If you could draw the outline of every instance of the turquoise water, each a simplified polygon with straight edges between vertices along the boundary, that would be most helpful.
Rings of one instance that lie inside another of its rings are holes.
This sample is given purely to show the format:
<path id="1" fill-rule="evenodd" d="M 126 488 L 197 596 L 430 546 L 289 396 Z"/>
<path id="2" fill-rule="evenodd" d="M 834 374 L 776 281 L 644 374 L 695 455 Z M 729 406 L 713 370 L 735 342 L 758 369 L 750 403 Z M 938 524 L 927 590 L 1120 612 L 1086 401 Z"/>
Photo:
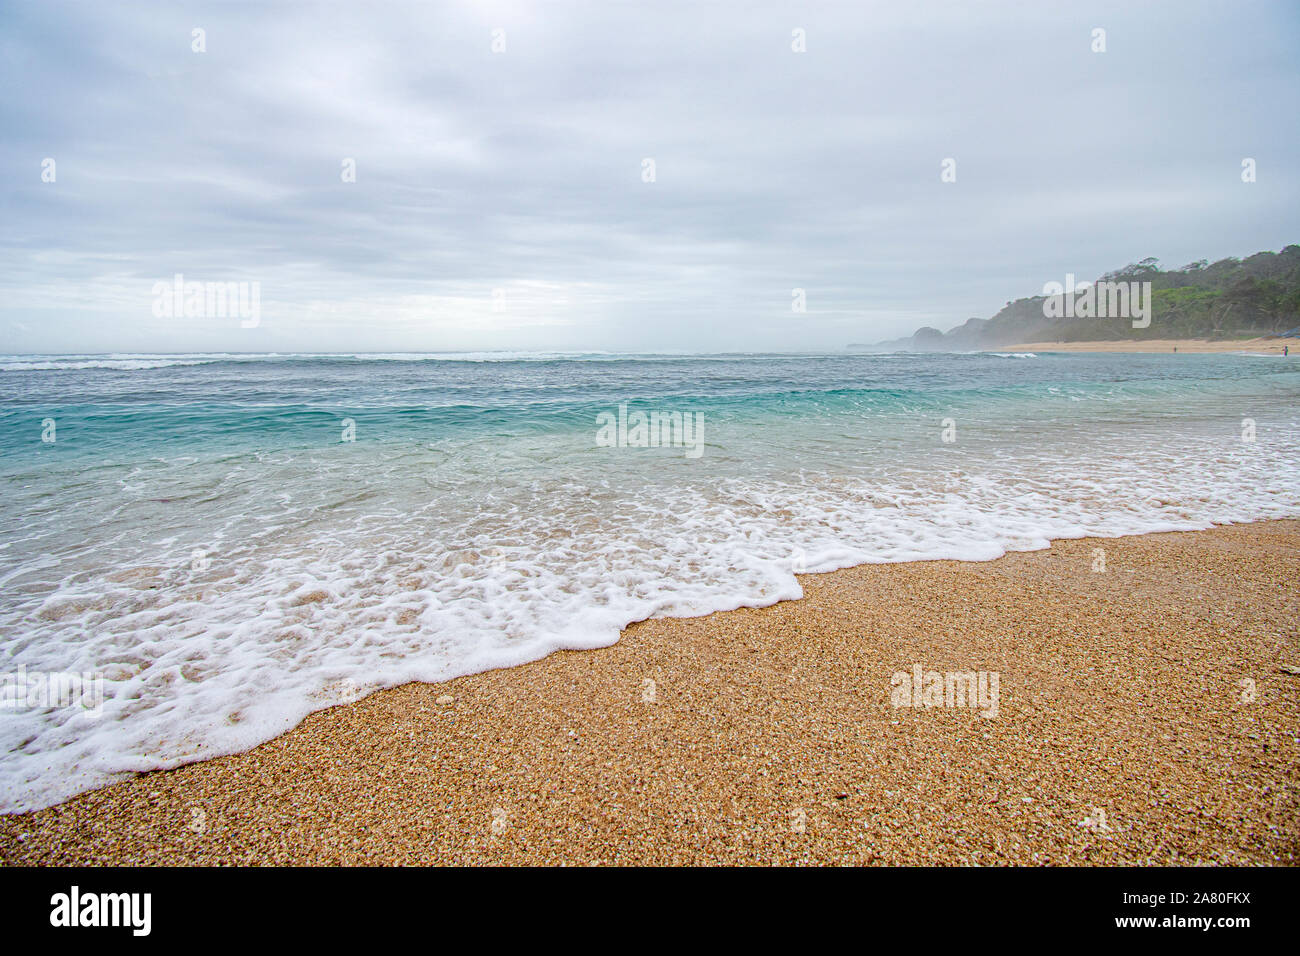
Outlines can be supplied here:
<path id="1" fill-rule="evenodd" d="M 0 523 L 0 669 L 101 674 L 104 706 L 95 716 L 62 707 L 0 710 L 0 809 L 40 806 L 122 774 L 248 748 L 288 728 L 312 710 L 407 680 L 433 680 L 613 642 L 627 622 L 658 614 L 693 614 L 799 596 L 796 574 L 865 562 L 944 557 L 983 560 L 1064 537 L 1170 530 L 1300 514 L 1300 374 L 1293 360 L 1251 355 L 559 355 L 482 353 L 406 356 L 0 356 L 0 475 L 6 503 Z M 668 418 L 664 446 L 637 448 L 637 413 Z"/>
<path id="2" fill-rule="evenodd" d="M 1086 398 L 1115 404 L 1204 392 L 1203 399 L 1294 387 L 1294 374 L 1283 361 L 1240 356 L 1043 354 L 1036 361 L 985 355 L 675 356 L 608 356 L 503 360 L 481 353 L 470 359 L 301 356 L 67 357 L 0 356 L 0 373 L 6 386 L 0 447 L 6 458 L 31 453 L 62 456 L 106 455 L 115 460 L 138 454 L 196 452 L 218 442 L 224 451 L 252 451 L 272 445 L 311 448 L 336 443 L 340 417 L 361 417 L 366 441 L 453 441 L 589 430 L 594 413 L 628 401 L 654 404 L 703 402 L 719 424 L 745 424 L 786 417 L 867 416 L 880 426 L 893 416 L 1050 403 L 1078 417 L 1068 403 Z M 63 442 L 55 447 L 36 445 L 18 424 L 24 413 L 56 418 Z"/>

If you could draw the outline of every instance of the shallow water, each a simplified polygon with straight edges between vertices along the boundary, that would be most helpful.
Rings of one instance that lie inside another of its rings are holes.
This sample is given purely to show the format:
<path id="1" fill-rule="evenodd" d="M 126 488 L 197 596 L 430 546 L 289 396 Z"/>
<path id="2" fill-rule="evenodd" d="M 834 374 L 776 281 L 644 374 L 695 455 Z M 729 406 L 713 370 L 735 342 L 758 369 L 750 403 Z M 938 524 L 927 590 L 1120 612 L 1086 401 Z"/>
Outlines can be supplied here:
<path id="1" fill-rule="evenodd" d="M 942 558 L 984 560 L 1060 538 L 1183 529 L 1300 514 L 1300 373 L 1289 359 L 1239 355 L 889 355 L 723 356 L 468 353 L 412 356 L 0 356 L 0 484 L 0 673 L 88 672 L 104 677 L 98 716 L 74 706 L 0 708 L 0 810 L 42 807 L 122 774 L 245 749 L 286 730 L 312 710 L 412 679 L 432 681 L 538 658 L 554 649 L 607 646 L 628 622 L 659 614 L 694 614 L 800 596 L 795 571 L 821 571 L 863 562 Z M 611 447 L 599 436 L 620 407 L 633 444 L 635 412 L 680 413 L 699 427 L 667 447 Z"/>

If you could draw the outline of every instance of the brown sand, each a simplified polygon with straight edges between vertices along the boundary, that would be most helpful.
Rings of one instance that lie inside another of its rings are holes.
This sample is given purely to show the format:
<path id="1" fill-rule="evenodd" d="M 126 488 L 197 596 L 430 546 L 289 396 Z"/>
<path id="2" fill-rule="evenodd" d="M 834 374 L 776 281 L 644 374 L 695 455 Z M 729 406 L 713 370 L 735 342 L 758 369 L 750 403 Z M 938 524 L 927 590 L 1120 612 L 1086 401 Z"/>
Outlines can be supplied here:
<path id="1" fill-rule="evenodd" d="M 1299 664 L 1300 521 L 1280 521 L 1201 532 L 1059 542 L 1047 551 L 1013 554 L 994 562 L 879 565 L 804 577 L 805 600 L 684 620 L 654 620 L 631 626 L 613 649 L 558 654 L 523 667 L 465 677 L 443 685 L 408 685 L 314 715 L 292 731 L 248 753 L 135 778 L 35 814 L 0 818 L 0 859 L 7 863 L 512 863 L 1295 864 L 1300 848 L 1297 787 L 1300 782 L 1300 679 L 1281 668 Z M 896 709 L 890 703 L 891 675 L 918 662 L 928 669 L 998 671 L 1000 713 L 992 720 L 968 708 Z M 1105 549 L 1106 572 L 1093 572 L 1096 547 Z M 653 680 L 655 703 L 642 699 Z"/>
<path id="2" fill-rule="evenodd" d="M 1138 353 L 1157 352 L 1171 353 L 1175 347 L 1182 353 L 1221 353 L 1244 352 L 1274 354 L 1281 355 L 1284 346 L 1289 346 L 1292 354 L 1296 353 L 1300 340 L 1274 337 L 1262 337 L 1242 340 L 1173 339 L 1060 342 L 1041 342 L 1020 344 L 987 351 L 1010 352 L 1134 352 Z"/>

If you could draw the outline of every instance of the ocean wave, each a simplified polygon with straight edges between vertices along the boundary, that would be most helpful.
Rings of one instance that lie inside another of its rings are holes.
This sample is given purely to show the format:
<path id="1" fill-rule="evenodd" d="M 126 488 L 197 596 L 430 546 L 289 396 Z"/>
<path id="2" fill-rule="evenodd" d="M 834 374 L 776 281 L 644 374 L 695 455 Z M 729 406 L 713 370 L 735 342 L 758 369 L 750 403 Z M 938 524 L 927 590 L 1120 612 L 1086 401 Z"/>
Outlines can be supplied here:
<path id="1" fill-rule="evenodd" d="M 9 574 L 0 619 L 10 671 L 100 674 L 104 688 L 98 717 L 71 708 L 13 711 L 0 724 L 0 811 L 34 809 L 132 773 L 248 749 L 289 729 L 310 712 L 408 681 L 437 681 L 534 660 L 560 649 L 589 649 L 613 644 L 628 623 L 654 616 L 690 616 L 802 596 L 796 575 L 870 563 L 941 559 L 988 561 L 1011 551 L 1045 548 L 1053 539 L 1198 529 L 1220 523 L 1300 516 L 1300 447 L 1294 434 L 1273 435 L 1266 455 L 1255 445 L 1182 437 L 1165 451 L 1137 443 L 1122 453 L 1114 442 L 1018 459 L 1004 450 L 980 467 L 863 476 L 808 472 L 786 478 L 718 477 L 696 481 L 612 477 L 599 468 L 546 477 L 468 479 L 465 456 L 447 456 L 443 472 L 428 455 L 364 457 L 360 447 L 318 461 L 268 455 L 262 462 L 223 460 L 210 472 L 189 460 L 138 467 L 113 494 L 96 491 L 83 507 L 95 537 L 73 529 L 21 528 L 27 551 L 61 556 Z M 62 533 L 75 542 L 60 550 L 39 536 Z M 517 462 L 527 449 L 511 448 L 506 457 Z"/>
<path id="2" fill-rule="evenodd" d="M 130 371 L 156 369 L 178 366 L 190 366 L 216 363 L 219 359 L 105 359 L 96 359 L 61 361 L 33 361 L 0 363 L 0 371 L 73 371 L 89 369 L 100 369 L 120 371 Z"/>
<path id="3" fill-rule="evenodd" d="M 331 366 L 233 365 L 167 376 L 30 376 L 0 404 L 7 506 L 0 514 L 0 642 L 6 673 L 97 673 L 103 680 L 99 715 L 58 707 L 0 712 L 0 811 L 38 808 L 129 774 L 248 749 L 290 728 L 310 712 L 408 681 L 435 681 L 614 642 L 630 621 L 773 603 L 802 595 L 798 575 L 864 563 L 934 559 L 985 560 L 1067 538 L 1206 528 L 1214 524 L 1300 515 L 1300 377 L 1284 364 L 1093 355 L 1037 364 L 930 355 L 898 359 L 789 359 L 716 369 L 587 365 L 381 369 L 345 358 Z M 663 410 L 704 409 L 704 456 L 691 460 L 678 448 L 598 448 L 596 413 L 624 403 Z M 94 361 L 203 361 L 214 356 L 117 354 Z M 535 388 L 576 387 L 557 409 L 539 402 Z M 42 443 L 37 407 L 57 420 L 58 442 Z M 26 361 L 88 362 L 89 356 L 27 356 Z"/>

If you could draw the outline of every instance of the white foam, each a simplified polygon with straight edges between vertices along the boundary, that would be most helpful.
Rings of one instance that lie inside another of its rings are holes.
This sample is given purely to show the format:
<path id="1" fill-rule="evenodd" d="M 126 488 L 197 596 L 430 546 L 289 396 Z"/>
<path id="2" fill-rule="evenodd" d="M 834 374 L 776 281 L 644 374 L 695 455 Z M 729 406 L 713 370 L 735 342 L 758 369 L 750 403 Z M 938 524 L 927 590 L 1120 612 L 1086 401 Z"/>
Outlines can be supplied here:
<path id="1" fill-rule="evenodd" d="M 560 648 L 583 649 L 611 645 L 627 623 L 655 615 L 691 615 L 800 597 L 797 571 L 819 572 L 861 563 L 930 559 L 991 560 L 1009 551 L 1045 548 L 1052 539 L 1176 530 L 1300 514 L 1300 441 L 1293 427 L 1272 429 L 1268 445 L 1185 437 L 1157 447 L 1077 446 L 962 459 L 925 470 L 879 467 L 873 474 L 807 471 L 784 476 L 633 479 L 636 469 L 607 476 L 604 465 L 511 482 L 505 463 L 592 454 L 560 441 L 464 449 L 440 472 L 426 450 L 381 451 L 362 459 L 363 448 L 341 448 L 301 461 L 284 454 L 238 465 L 164 464 L 132 467 L 129 485 L 84 501 L 93 534 L 38 523 L 8 542 L 30 556 L 8 579 L 0 618 L 8 659 L 3 670 L 101 672 L 106 676 L 103 716 L 91 719 L 72 709 L 0 713 L 0 809 L 36 809 L 127 774 L 247 749 L 288 729 L 311 711 L 410 680 L 433 681 L 536 659 Z M 497 456 L 476 479 L 468 470 L 489 454 Z"/>
<path id="2" fill-rule="evenodd" d="M 177 366 L 189 366 L 207 364 L 218 361 L 217 359 L 101 359 L 46 361 L 21 361 L 0 363 L 0 371 L 66 371 L 90 369 L 101 369 L 125 371 L 155 369 Z"/>

